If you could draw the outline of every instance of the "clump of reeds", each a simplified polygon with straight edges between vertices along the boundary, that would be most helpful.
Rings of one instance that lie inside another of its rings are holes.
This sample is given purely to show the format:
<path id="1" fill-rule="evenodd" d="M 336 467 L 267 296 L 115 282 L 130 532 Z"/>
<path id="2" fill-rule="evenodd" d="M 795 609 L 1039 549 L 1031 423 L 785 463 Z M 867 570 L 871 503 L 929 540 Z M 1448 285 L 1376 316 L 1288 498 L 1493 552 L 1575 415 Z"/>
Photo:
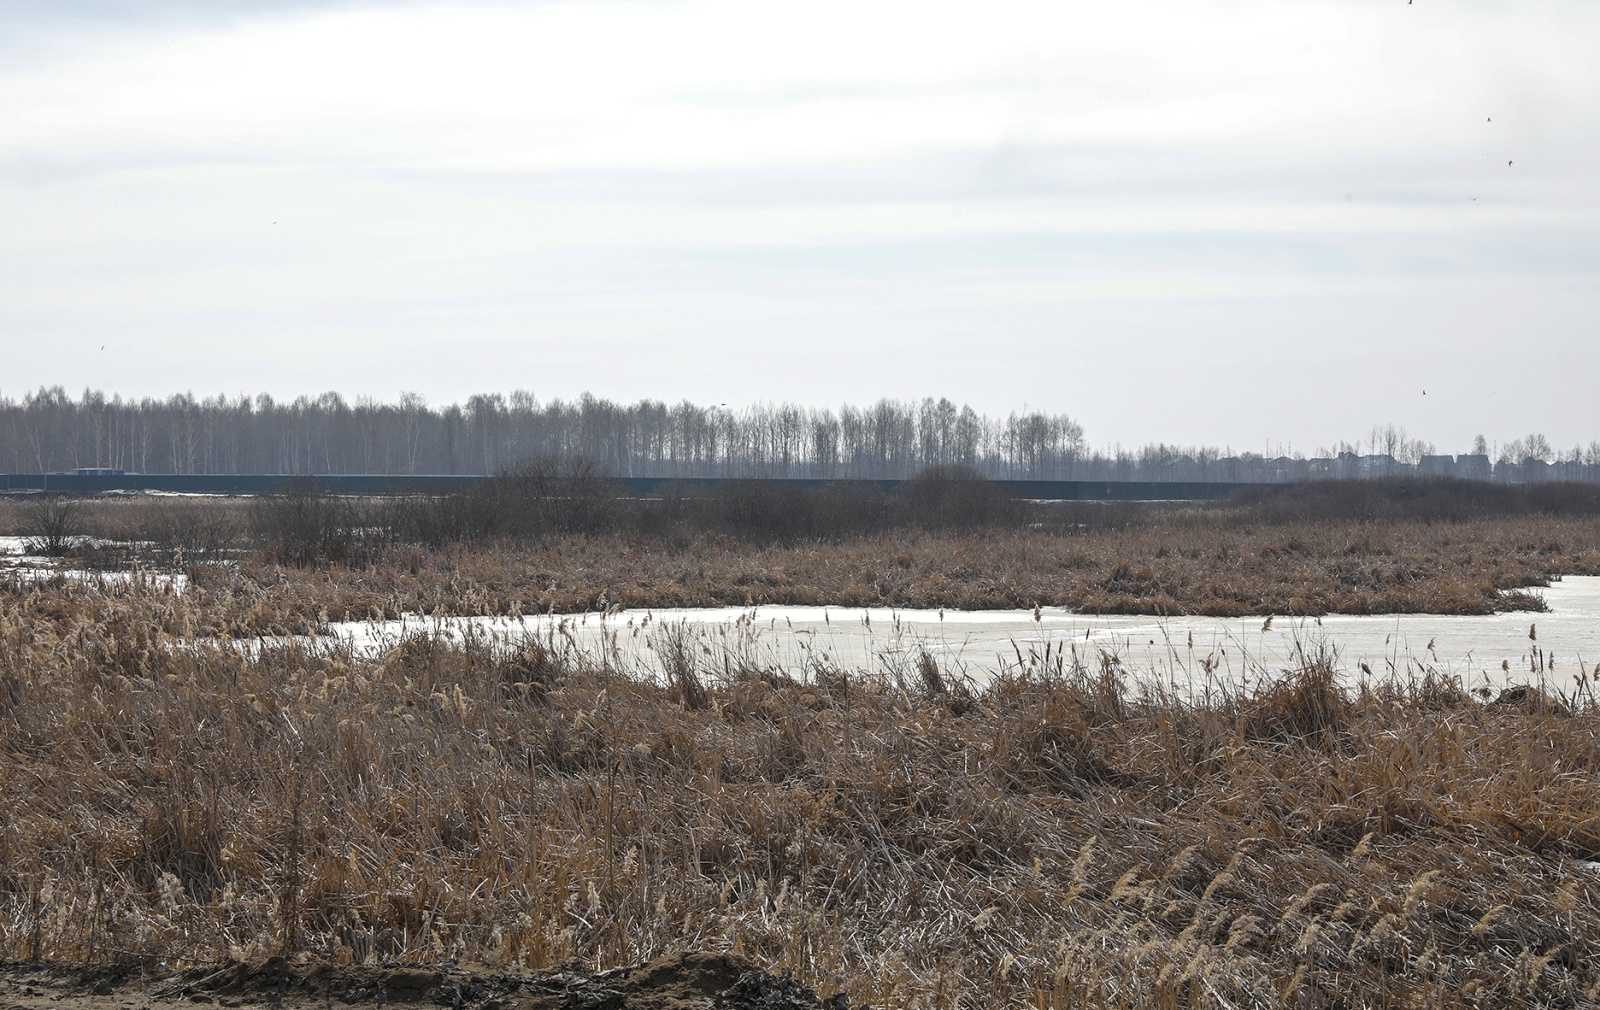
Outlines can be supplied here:
<path id="1" fill-rule="evenodd" d="M 1584 695 L 1554 705 L 1482 703 L 1446 682 L 1371 682 L 1351 694 L 1327 676 L 1336 657 L 1312 655 L 1287 680 L 1199 699 L 1126 689 L 1118 665 L 1021 668 L 953 706 L 954 681 L 935 664 L 904 680 L 853 672 L 711 667 L 694 660 L 692 636 L 680 640 L 687 675 L 657 683 L 628 679 L 548 638 L 410 636 L 371 660 L 339 646 L 202 640 L 242 604 L 215 590 L 173 594 L 157 585 L 42 584 L 0 592 L 0 959 L 171 964 L 296 952 L 334 962 L 474 960 L 509 967 L 631 963 L 687 947 L 736 950 L 874 1006 L 1581 1006 L 1600 1000 L 1600 810 L 1600 713 Z"/>

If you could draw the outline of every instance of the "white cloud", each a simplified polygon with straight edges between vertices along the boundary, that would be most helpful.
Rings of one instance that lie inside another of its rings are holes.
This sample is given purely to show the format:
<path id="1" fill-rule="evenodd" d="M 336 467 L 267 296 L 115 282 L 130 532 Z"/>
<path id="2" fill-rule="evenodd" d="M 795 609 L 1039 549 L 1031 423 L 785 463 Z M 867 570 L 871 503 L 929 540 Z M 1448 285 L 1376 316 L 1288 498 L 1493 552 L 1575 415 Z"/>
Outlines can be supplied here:
<path id="1" fill-rule="evenodd" d="M 212 382 L 268 348 L 285 362 L 389 343 L 407 350 L 381 382 L 414 388 L 404 363 L 440 354 L 437 396 L 498 382 L 495 362 L 440 347 L 502 347 L 528 332 L 550 345 L 613 331 L 629 358 L 599 372 L 581 355 L 547 357 L 551 392 L 631 390 L 664 377 L 661 333 L 711 356 L 748 340 L 761 321 L 784 340 L 807 339 L 799 321 L 895 360 L 920 342 L 987 355 L 981 311 L 1034 340 L 1064 333 L 1057 320 L 1092 317 L 1100 341 L 1124 331 L 1144 356 L 1211 341 L 1214 361 L 1236 361 L 1241 333 L 1296 332 L 1285 305 L 1316 303 L 1316 337 L 1383 324 L 1372 305 L 1396 305 L 1393 344 L 1413 348 L 1447 347 L 1465 282 L 1495 299 L 1479 316 L 1510 322 L 1558 276 L 1565 292 L 1595 279 L 1600 138 L 1600 8 L 1584 3 L 1370 3 L 1359 0 L 1151 0 L 1145 3 L 751 3 L 342 4 L 207 20 L 35 21 L 0 61 L 0 343 L 19 382 Z M 951 351 L 914 369 L 928 389 L 1004 406 L 1008 384 Z M 37 337 L 127 333 L 152 369 L 134 373 L 42 350 Z M 1371 423 L 1327 403 L 1314 418 L 1262 416 L 1237 442 L 1300 424 L 1332 437 Z M 747 396 L 835 400 L 847 381 L 823 375 L 786 388 L 769 373 L 752 377 Z M 1578 339 L 1586 320 L 1540 309 L 1541 339 Z M 1153 401 L 1154 419 L 1180 441 L 1194 418 Z M 228 329 L 256 335 L 237 349 L 204 337 Z M 1163 342 L 1153 318 L 1197 323 Z M 274 372 L 290 393 L 329 382 Z M 1254 382 L 1231 363 L 1217 381 Z M 1362 376 L 1366 366 L 1343 363 L 1328 375 Z M 654 396 L 695 395 L 695 388 L 655 388 Z M 1151 303 L 1227 308 L 1153 310 Z"/>
<path id="2" fill-rule="evenodd" d="M 1195 151 L 1272 158 L 1384 153 L 1440 144 L 1474 151 L 1569 131 L 1593 119 L 1597 80 L 1589 50 L 1600 16 L 1587 6 L 1546 7 L 1537 15 L 1511 7 L 1400 12 L 1374 4 L 1233 2 L 913 4 L 712 2 L 356 7 L 249 23 L 243 27 L 101 38 L 81 51 L 0 78 L 10 153 L 164 150 L 207 160 L 226 149 L 269 160 L 292 158 L 467 168 L 566 169 L 743 167 L 787 162 L 894 157 L 922 151 L 1015 144 Z M 1498 110 L 1501 126 L 1479 129 Z"/>

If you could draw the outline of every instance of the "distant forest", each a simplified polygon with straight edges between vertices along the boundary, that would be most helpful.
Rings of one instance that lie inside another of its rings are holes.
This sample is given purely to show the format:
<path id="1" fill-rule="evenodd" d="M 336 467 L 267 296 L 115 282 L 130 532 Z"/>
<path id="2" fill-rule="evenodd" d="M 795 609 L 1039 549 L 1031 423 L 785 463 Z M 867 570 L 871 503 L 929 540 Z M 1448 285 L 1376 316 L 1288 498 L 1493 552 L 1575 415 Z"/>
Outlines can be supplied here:
<path id="1" fill-rule="evenodd" d="M 335 392 L 280 402 L 267 395 L 199 399 L 187 394 L 131 401 L 89 390 L 76 400 L 56 386 L 16 399 L 0 398 L 0 467 L 10 472 L 53 472 L 84 467 L 109 467 L 144 473 L 284 473 L 481 474 L 535 456 L 586 457 L 618 476 L 746 476 L 896 478 L 935 464 L 966 464 L 992 476 L 1066 478 L 1084 454 L 1083 429 L 1067 416 L 1036 413 L 993 418 L 943 399 L 815 409 L 788 404 L 761 404 L 735 409 L 646 400 L 626 405 L 591 396 L 540 402 L 530 393 L 475 395 L 464 402 L 433 407 L 417 394 L 403 394 L 397 402 L 348 401 Z"/>
<path id="2" fill-rule="evenodd" d="M 1312 458 L 1163 445 L 1092 450 L 1080 425 L 1067 415 L 1032 412 L 990 416 L 945 399 L 880 400 L 870 405 L 815 408 L 791 404 L 759 404 L 738 408 L 645 400 L 626 405 L 586 394 L 574 400 L 538 400 L 531 393 L 487 394 L 436 407 L 412 392 L 391 403 L 358 397 L 353 403 L 333 392 L 281 402 L 268 395 L 126 399 L 88 390 L 75 399 L 56 386 L 13 399 L 0 395 L 0 470 L 33 474 L 99 466 L 149 474 L 483 474 L 535 456 L 585 457 L 617 476 L 901 478 L 933 465 L 966 465 L 989 477 L 1010 479 L 1271 481 L 1317 476 L 1360 476 L 1406 471 L 1521 479 L 1600 479 L 1600 442 L 1558 453 L 1538 434 L 1500 445 L 1493 461 L 1482 437 L 1461 466 L 1393 425 L 1374 428 L 1366 443 L 1343 443 Z"/>

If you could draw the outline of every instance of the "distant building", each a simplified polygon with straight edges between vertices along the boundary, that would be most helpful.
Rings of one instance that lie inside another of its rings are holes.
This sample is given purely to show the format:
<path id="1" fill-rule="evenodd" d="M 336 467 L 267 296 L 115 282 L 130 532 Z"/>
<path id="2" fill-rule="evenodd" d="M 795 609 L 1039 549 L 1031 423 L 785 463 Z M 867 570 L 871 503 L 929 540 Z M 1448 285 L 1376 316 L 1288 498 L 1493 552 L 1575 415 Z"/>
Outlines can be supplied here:
<path id="1" fill-rule="evenodd" d="M 1491 479 L 1495 473 L 1488 454 L 1463 454 L 1456 457 L 1456 475 L 1465 479 L 1486 481 Z"/>
<path id="2" fill-rule="evenodd" d="M 1590 480 L 1590 468 L 1580 462 L 1575 461 L 1558 461 L 1550 467 L 1549 478 L 1556 481 L 1574 482 Z"/>
<path id="3" fill-rule="evenodd" d="M 1277 482 L 1289 482 L 1302 479 L 1306 476 L 1306 470 L 1305 461 L 1287 456 L 1279 456 L 1267 462 L 1268 479 Z"/>
<path id="4" fill-rule="evenodd" d="M 1358 473 L 1362 477 L 1380 477 L 1389 476 L 1399 471 L 1399 463 L 1391 454 L 1370 454 L 1359 457 Z"/>
<path id="5" fill-rule="evenodd" d="M 1432 476 L 1445 477 L 1458 475 L 1456 458 L 1450 455 L 1424 455 L 1420 458 L 1417 468 L 1418 476 Z"/>

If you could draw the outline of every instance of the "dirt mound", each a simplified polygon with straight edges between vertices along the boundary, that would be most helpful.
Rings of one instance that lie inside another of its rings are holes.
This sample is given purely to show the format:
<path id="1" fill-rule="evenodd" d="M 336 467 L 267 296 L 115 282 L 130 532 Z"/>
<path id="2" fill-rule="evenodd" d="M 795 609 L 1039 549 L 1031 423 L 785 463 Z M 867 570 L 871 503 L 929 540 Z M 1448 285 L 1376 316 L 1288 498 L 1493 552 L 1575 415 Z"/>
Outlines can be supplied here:
<path id="1" fill-rule="evenodd" d="M 397 967 L 340 966 L 281 958 L 172 972 L 129 972 L 117 969 L 56 970 L 48 967 L 15 965 L 0 967 L 0 1005 L 10 1010 L 93 1010 L 149 1006 L 156 1001 L 218 1005 L 222 1007 L 327 1008 L 336 1001 L 344 1006 L 384 1008 L 390 1004 L 477 1010 L 848 1010 L 842 993 L 823 1000 L 786 971 L 780 975 L 769 974 L 737 955 L 691 952 L 661 958 L 642 965 L 597 972 L 572 969 L 533 973 L 506 973 L 448 963 L 437 966 Z"/>

